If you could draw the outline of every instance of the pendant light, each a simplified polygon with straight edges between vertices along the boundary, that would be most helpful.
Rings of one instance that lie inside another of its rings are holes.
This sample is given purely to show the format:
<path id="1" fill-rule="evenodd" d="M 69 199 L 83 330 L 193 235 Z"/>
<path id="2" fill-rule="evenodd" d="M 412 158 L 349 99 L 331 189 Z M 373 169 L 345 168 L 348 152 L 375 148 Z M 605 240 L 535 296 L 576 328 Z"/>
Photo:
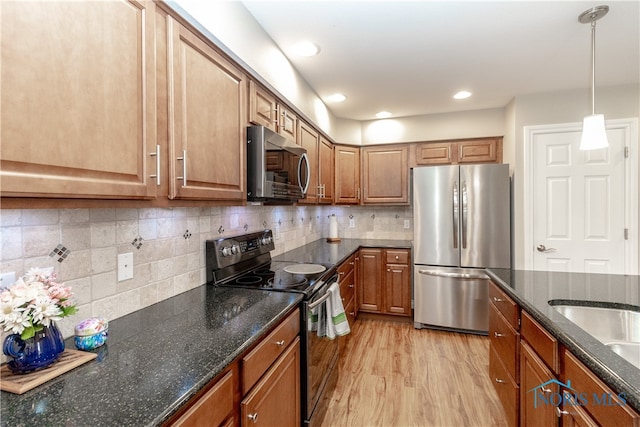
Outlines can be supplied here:
<path id="1" fill-rule="evenodd" d="M 579 150 L 591 150 L 605 148 L 609 145 L 607 139 L 604 118 L 604 114 L 595 114 L 595 39 L 596 21 L 605 16 L 609 12 L 609 7 L 605 5 L 601 5 L 587 10 L 578 16 L 579 23 L 591 23 L 591 58 L 592 62 L 591 77 L 591 115 L 585 116 L 583 122 L 583 130 Z"/>

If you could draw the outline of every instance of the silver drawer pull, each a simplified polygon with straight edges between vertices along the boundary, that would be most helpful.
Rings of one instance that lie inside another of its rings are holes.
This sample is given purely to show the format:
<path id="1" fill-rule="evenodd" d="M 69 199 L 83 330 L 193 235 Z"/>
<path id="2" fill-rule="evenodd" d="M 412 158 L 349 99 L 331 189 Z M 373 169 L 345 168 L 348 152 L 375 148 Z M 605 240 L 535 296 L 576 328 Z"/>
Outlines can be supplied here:
<path id="1" fill-rule="evenodd" d="M 560 418 L 564 415 L 569 415 L 569 412 L 562 410 L 557 406 L 556 405 L 555 410 L 556 414 L 558 418 Z"/>
<path id="2" fill-rule="evenodd" d="M 248 414 L 247 416 L 254 424 L 257 423 L 258 417 L 258 413 L 256 412 L 252 414 Z"/>
<path id="3" fill-rule="evenodd" d="M 502 334 L 497 332 L 494 332 L 494 336 L 497 338 L 504 337 L 506 336 L 506 334 Z"/>
<path id="4" fill-rule="evenodd" d="M 496 302 L 504 302 L 505 300 L 501 298 L 495 297 L 493 297 L 493 301 Z"/>
<path id="5" fill-rule="evenodd" d="M 281 347 L 285 345 L 285 340 L 280 340 L 282 341 L 276 341 L 276 345 L 281 346 Z"/>
<path id="6" fill-rule="evenodd" d="M 499 379 L 500 378 L 495 378 L 495 381 L 496 383 L 505 384 L 507 383 L 507 381 Z"/>

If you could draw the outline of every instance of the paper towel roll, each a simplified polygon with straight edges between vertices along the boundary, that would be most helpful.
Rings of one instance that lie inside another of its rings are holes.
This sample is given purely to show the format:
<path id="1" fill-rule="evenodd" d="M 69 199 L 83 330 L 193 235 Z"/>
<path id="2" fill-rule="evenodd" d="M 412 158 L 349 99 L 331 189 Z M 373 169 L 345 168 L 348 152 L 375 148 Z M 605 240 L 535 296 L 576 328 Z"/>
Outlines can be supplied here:
<path id="1" fill-rule="evenodd" d="M 337 218 L 334 213 L 330 216 L 329 233 L 329 238 L 333 239 L 338 238 L 338 227 Z"/>

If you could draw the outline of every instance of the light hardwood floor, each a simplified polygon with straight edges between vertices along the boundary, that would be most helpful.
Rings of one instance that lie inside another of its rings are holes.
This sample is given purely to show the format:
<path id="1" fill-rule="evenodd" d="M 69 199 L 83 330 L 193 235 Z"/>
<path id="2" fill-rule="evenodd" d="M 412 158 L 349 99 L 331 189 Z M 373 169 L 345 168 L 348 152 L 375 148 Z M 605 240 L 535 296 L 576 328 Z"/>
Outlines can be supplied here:
<path id="1" fill-rule="evenodd" d="M 502 426 L 507 424 L 501 405 L 488 375 L 488 361 L 489 341 L 487 337 L 423 329 L 415 330 L 412 324 L 378 320 L 358 320 L 352 327 L 352 332 L 339 362 L 339 380 L 333 393 L 329 398 L 329 407 L 321 423 L 322 427 L 380 426 Z"/>

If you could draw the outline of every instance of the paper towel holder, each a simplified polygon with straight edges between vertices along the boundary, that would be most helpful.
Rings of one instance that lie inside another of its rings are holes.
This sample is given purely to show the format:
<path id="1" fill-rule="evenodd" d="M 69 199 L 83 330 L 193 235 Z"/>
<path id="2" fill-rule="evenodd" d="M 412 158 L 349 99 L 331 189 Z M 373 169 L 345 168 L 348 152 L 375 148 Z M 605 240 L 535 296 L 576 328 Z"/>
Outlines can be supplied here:
<path id="1" fill-rule="evenodd" d="M 330 222 L 329 233 L 329 237 L 327 237 L 327 242 L 332 243 L 337 243 L 341 241 L 341 240 L 338 236 L 337 219 L 334 213 L 333 215 L 329 215 Z"/>

